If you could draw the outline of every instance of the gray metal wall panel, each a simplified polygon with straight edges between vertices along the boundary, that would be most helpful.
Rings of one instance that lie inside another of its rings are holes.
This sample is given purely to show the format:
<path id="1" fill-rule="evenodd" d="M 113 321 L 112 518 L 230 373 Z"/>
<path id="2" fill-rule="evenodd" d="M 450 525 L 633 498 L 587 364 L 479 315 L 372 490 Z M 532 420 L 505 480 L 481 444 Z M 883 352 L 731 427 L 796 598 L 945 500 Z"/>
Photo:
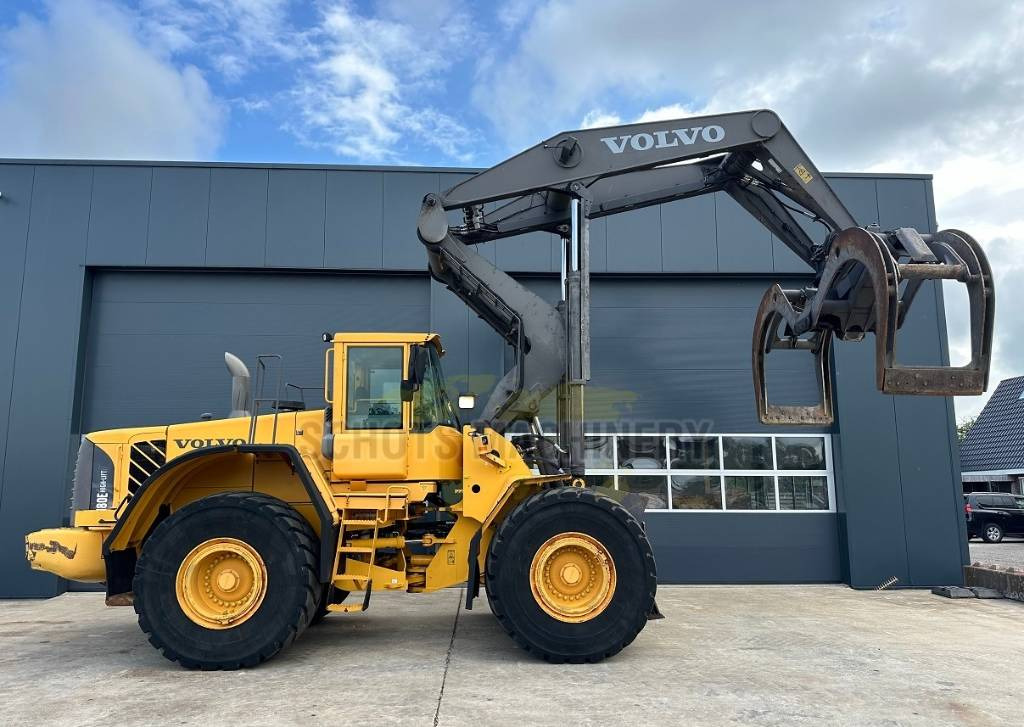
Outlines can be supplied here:
<path id="1" fill-rule="evenodd" d="M 325 253 L 325 226 L 326 172 L 314 170 L 285 170 L 277 169 L 270 172 L 267 225 L 267 252 L 266 259 L 268 267 L 317 269 L 324 267 Z"/>
<path id="2" fill-rule="evenodd" d="M 662 271 L 689 273 L 714 272 L 718 270 L 718 248 L 715 200 L 711 194 L 700 197 L 676 201 L 661 206 L 662 242 Z"/>
<path id="3" fill-rule="evenodd" d="M 590 222 L 590 268 L 592 273 L 608 272 L 607 256 L 607 218 L 599 218 Z M 560 271 L 560 240 L 553 234 L 552 243 L 551 268 L 554 273 Z"/>
<path id="4" fill-rule="evenodd" d="M 905 535 L 904 500 L 901 489 L 899 440 L 893 398 L 875 391 L 874 348 L 871 344 L 838 342 L 835 347 L 837 424 L 840 434 L 834 450 L 838 471 L 837 485 L 839 510 L 845 521 L 845 555 L 851 586 L 872 587 L 895 575 L 903 583 L 910 582 Z"/>
<path id="5" fill-rule="evenodd" d="M 607 265 L 609 271 L 622 272 L 661 272 L 661 218 L 659 206 L 653 206 L 624 213 L 606 218 L 607 234 Z"/>
<path id="6" fill-rule="evenodd" d="M 727 194 L 719 192 L 713 195 L 716 206 L 718 253 L 718 271 L 724 273 L 765 273 L 773 270 L 772 246 L 772 234 Z"/>
<path id="7" fill-rule="evenodd" d="M 535 273 L 539 272 L 543 273 L 552 272 L 557 260 L 552 260 L 556 236 L 545 232 L 535 232 L 496 241 L 493 245 L 495 255 L 493 261 L 497 267 L 507 272 Z"/>
<path id="8" fill-rule="evenodd" d="M 919 230 L 928 230 L 931 226 L 931 217 L 929 213 L 927 182 L 922 179 L 877 179 L 876 183 L 878 199 L 879 224 L 884 229 L 890 229 L 901 226 L 915 227 Z"/>
<path id="9" fill-rule="evenodd" d="M 961 487 L 958 479 L 954 478 L 953 460 L 957 455 L 950 443 L 947 399 L 940 397 L 893 396 L 899 437 L 900 475 L 902 486 L 904 520 L 911 584 L 922 586 L 962 583 L 961 525 L 963 521 Z M 942 323 L 935 288 L 940 284 L 932 281 L 923 286 L 899 333 L 899 343 L 904 350 L 912 351 L 914 362 L 923 365 L 939 365 L 943 363 L 942 340 L 938 328 Z"/>
<path id="10" fill-rule="evenodd" d="M 146 263 L 155 266 L 201 266 L 205 263 L 211 169 L 207 168 L 169 167 L 154 167 L 153 172 Z"/>
<path id="11" fill-rule="evenodd" d="M 146 263 L 147 237 L 153 169 L 145 167 L 95 167 L 88 235 L 87 265 L 141 265 Z"/>
<path id="12" fill-rule="evenodd" d="M 384 177 L 384 199 L 388 201 L 383 221 L 383 268 L 390 270 L 425 270 L 427 265 L 423 247 L 416 234 L 417 221 L 423 197 L 428 193 L 439 191 L 439 175 L 434 173 L 395 172 Z"/>
<path id="13" fill-rule="evenodd" d="M 750 340 L 753 315 L 769 280 L 650 279 L 595 278 L 592 284 L 592 379 L 586 395 L 587 419 L 594 426 L 623 425 L 687 431 L 776 431 L 757 422 L 750 369 Z M 816 395 L 810 355 L 783 359 L 775 370 L 787 375 L 772 393 L 787 403 L 808 403 Z M 524 280 L 535 293 L 552 302 L 558 298 L 558 280 L 536 278 Z M 551 417 L 554 405 L 549 401 L 544 413 Z M 487 349 L 475 346 L 482 357 Z"/>
<path id="14" fill-rule="evenodd" d="M 440 335 L 445 352 L 442 365 L 449 389 L 449 395 L 453 398 L 460 390 L 471 391 L 468 380 L 469 364 L 469 319 L 471 312 L 461 301 L 442 284 L 430 279 L 430 331 Z"/>
<path id="15" fill-rule="evenodd" d="M 34 172 L 35 167 L 27 165 L 0 165 L 0 239 L 3 243 L 4 262 L 0 267 L 0 310 L 6 313 L 0 317 L 0 504 L 2 504 L 2 493 L 14 381 L 15 356 L 18 338 Z"/>
<path id="16" fill-rule="evenodd" d="M 206 254 L 206 264 L 210 266 L 229 267 L 261 267 L 265 264 L 267 232 L 268 171 L 256 169 L 216 169 L 211 170 L 209 220 Z"/>
<path id="17" fill-rule="evenodd" d="M 0 597 L 54 595 L 59 581 L 51 575 L 31 571 L 21 556 L 25 532 L 60 524 L 67 518 L 65 485 L 70 468 L 67 457 L 73 404 L 93 169 L 88 166 L 42 166 L 37 167 L 33 186 L 19 330 L 10 411 L 10 426 L 0 508 L 0 577 Z"/>
<path id="18" fill-rule="evenodd" d="M 872 178 L 848 177 L 838 177 L 829 180 L 831 186 L 859 225 L 864 226 L 877 223 L 879 219 L 876 180 Z"/>
<path id="19" fill-rule="evenodd" d="M 826 583 L 841 581 L 841 572 L 836 517 L 833 513 L 769 513 L 755 515 L 723 512 L 719 513 L 647 513 L 645 518 L 648 535 L 654 548 L 660 583 Z"/>
<path id="20" fill-rule="evenodd" d="M 338 171 L 327 171 L 326 187 L 325 268 L 379 270 L 383 264 L 382 234 L 384 211 L 383 180 L 385 175 L 380 172 Z"/>
<path id="21" fill-rule="evenodd" d="M 90 342 L 83 385 L 84 428 L 88 430 L 196 420 L 204 411 L 223 416 L 229 404 L 230 380 L 223 362 L 223 351 L 232 351 L 253 367 L 256 354 L 283 353 L 286 382 L 318 388 L 322 386 L 324 349 L 320 334 L 326 330 L 424 330 L 430 325 L 427 277 L 371 278 L 349 275 L 268 273 L 104 272 L 96 276 L 89 327 Z M 323 406 L 317 391 L 307 392 L 311 406 Z M 157 357 L 151 353 L 162 349 L 171 352 Z M 154 391 L 153 381 L 161 382 Z"/>
<path id="22" fill-rule="evenodd" d="M 954 583 L 962 581 L 961 503 L 956 473 L 956 454 L 952 449 L 949 432 L 949 405 L 944 399 L 925 397 L 887 397 L 875 392 L 854 394 L 849 388 L 845 401 L 856 395 L 858 401 L 872 400 L 881 408 L 891 407 L 894 424 L 876 429 L 878 421 L 871 413 L 854 410 L 854 416 L 840 426 L 843 431 L 843 455 L 847 495 L 880 489 L 877 479 L 849 475 L 848 470 L 869 466 L 862 460 L 875 458 L 881 450 L 896 458 L 896 468 L 888 461 L 888 482 L 899 486 L 877 494 L 881 506 L 887 509 L 898 491 L 900 520 L 887 514 L 885 527 L 877 527 L 871 543 L 855 542 L 857 549 L 851 547 L 852 580 L 858 585 L 868 586 L 889 575 L 898 575 L 904 583 L 920 586 Z M 922 288 L 897 339 L 897 360 L 901 363 L 935 365 L 949 359 L 944 347 L 942 298 L 931 283 Z M 882 229 L 904 226 L 930 230 L 933 225 L 927 181 L 919 179 L 877 179 L 878 213 Z M 867 526 L 866 503 L 861 503 L 846 516 L 863 519 L 848 526 L 853 540 Z M 887 573 L 887 557 L 906 562 L 904 573 Z M 840 377 L 855 378 L 859 373 L 842 364 Z M 870 351 L 864 351 L 858 365 L 868 371 Z M 860 443 L 856 456 L 851 457 L 851 448 Z"/>
<path id="23" fill-rule="evenodd" d="M 859 225 L 864 226 L 876 223 L 878 219 L 878 207 L 875 183 L 875 179 L 854 177 L 830 177 L 828 181 L 836 193 Z M 774 235 L 772 236 L 774 268 L 777 273 L 809 273 L 812 269 Z M 812 222 L 802 215 L 794 215 L 797 222 L 814 241 L 820 243 L 824 240 L 826 229 L 823 225 Z"/>
<path id="24" fill-rule="evenodd" d="M 775 235 L 771 235 L 771 241 L 774 271 L 777 273 L 790 273 L 813 274 L 812 268 L 800 258 L 780 240 Z"/>

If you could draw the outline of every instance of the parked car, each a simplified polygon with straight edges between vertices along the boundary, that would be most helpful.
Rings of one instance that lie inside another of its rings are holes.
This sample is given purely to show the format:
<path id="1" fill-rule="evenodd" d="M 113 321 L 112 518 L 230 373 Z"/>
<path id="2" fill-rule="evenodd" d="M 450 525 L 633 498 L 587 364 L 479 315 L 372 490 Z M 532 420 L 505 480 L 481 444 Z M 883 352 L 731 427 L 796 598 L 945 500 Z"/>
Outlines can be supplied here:
<path id="1" fill-rule="evenodd" d="M 1006 535 L 1024 536 L 1024 496 L 1000 493 L 989 493 L 981 492 L 964 495 L 968 537 L 978 537 L 990 543 L 1000 543 Z"/>

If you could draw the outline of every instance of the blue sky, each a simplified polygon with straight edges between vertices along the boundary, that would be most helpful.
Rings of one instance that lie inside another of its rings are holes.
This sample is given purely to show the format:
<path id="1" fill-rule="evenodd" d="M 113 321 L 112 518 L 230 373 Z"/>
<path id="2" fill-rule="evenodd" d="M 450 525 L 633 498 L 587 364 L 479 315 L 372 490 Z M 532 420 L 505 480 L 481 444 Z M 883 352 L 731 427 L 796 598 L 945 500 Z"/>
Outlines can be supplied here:
<path id="1" fill-rule="evenodd" d="M 1024 180 L 1017 170 L 1024 143 L 1024 4 L 1005 0 L 863 0 L 859 2 L 695 2 L 691 0 L 493 0 L 376 0 L 4 0 L 0 5 L 0 157 L 175 159 L 287 162 L 487 166 L 561 130 L 758 107 L 775 108 L 821 169 L 839 171 L 933 172 L 939 227 L 962 227 L 983 242 L 997 270 L 997 289 L 1008 291 L 1024 286 Z M 1024 373 L 1024 319 L 1001 301 L 994 378 Z M 954 361 L 968 350 L 961 307 L 948 306 Z M 960 414 L 976 413 L 982 399 L 957 401 Z"/>

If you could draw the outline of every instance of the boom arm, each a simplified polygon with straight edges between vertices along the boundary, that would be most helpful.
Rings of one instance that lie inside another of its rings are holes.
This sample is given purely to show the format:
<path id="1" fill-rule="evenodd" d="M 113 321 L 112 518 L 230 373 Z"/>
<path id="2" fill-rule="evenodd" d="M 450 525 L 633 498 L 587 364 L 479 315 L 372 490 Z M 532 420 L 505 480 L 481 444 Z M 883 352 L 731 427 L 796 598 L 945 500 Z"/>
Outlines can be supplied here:
<path id="1" fill-rule="evenodd" d="M 890 393 L 979 394 L 987 385 L 994 306 L 991 271 L 977 242 L 962 232 L 950 231 L 929 235 L 907 228 L 889 232 L 861 228 L 773 111 L 752 111 L 561 133 L 439 194 L 425 197 L 418 232 L 427 247 L 431 272 L 500 332 L 516 351 L 516 367 L 505 377 L 484 411 L 485 419 L 500 429 L 516 419 L 532 419 L 543 396 L 559 386 L 559 437 L 570 468 L 582 472 L 582 386 L 589 377 L 589 313 L 588 220 L 651 205 L 719 191 L 729 194 L 816 271 L 813 285 L 801 290 L 768 289 L 756 317 L 752 358 L 759 416 L 764 423 L 824 424 L 832 421 L 828 352 L 833 334 L 849 340 L 876 333 L 877 388 Z M 904 368 L 895 364 L 895 335 L 920 284 L 927 279 L 955 279 L 967 284 L 971 300 L 972 362 L 964 367 Z M 564 239 L 563 300 L 557 307 L 548 305 L 474 253 L 472 245 L 538 230 L 556 233 Z M 764 357 L 775 348 L 807 349 L 816 355 L 821 402 L 813 407 L 769 405 L 764 378 Z M 794 211 L 825 226 L 824 242 L 816 243 L 795 220 Z M 449 226 L 447 212 L 463 212 L 464 225 Z"/>

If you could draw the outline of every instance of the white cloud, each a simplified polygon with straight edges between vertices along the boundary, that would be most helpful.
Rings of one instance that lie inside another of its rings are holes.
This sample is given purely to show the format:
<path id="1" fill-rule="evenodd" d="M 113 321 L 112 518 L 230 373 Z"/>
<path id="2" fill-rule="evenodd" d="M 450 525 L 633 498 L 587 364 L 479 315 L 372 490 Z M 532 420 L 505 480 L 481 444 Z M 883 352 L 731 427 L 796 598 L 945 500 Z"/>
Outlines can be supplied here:
<path id="1" fill-rule="evenodd" d="M 598 109 L 592 109 L 586 113 L 580 123 L 580 129 L 587 129 L 618 125 L 622 123 L 622 119 L 618 114 Z"/>
<path id="2" fill-rule="evenodd" d="M 195 66 L 177 66 L 142 45 L 131 17 L 101 0 L 55 0 L 47 4 L 44 21 L 25 15 L 0 36 L 0 57 L 4 71 L 0 81 L 0 157 L 151 158 L 174 159 L 211 157 L 220 142 L 224 111 Z"/>
<path id="3" fill-rule="evenodd" d="M 141 0 L 139 7 L 143 29 L 150 43 L 174 53 L 201 50 L 212 66 L 229 82 L 239 81 L 264 62 L 291 61 L 308 56 L 312 51 L 306 33 L 293 27 L 287 14 L 292 0 Z"/>
<path id="4" fill-rule="evenodd" d="M 316 36 L 317 58 L 290 94 L 299 116 L 287 125 L 304 143 L 363 161 L 400 162 L 427 149 L 466 163 L 472 154 L 472 135 L 458 120 L 424 101 L 416 102 L 415 96 L 425 97 L 438 90 L 438 77 L 454 60 L 467 34 L 466 16 L 459 7 L 436 2 L 427 13 L 398 2 L 383 6 L 380 17 L 361 16 L 349 2 L 334 2 L 324 8 L 322 22 Z"/>
<path id="5" fill-rule="evenodd" d="M 617 110 L 648 107 L 645 120 L 770 106 L 778 111 L 819 167 L 839 171 L 933 172 L 939 227 L 961 227 L 981 241 L 995 267 L 998 300 L 996 357 L 992 379 L 1024 373 L 1024 319 L 1016 315 L 1012 297 L 1024 284 L 1024 186 L 1017 168 L 1024 146 L 1024 3 L 980 0 L 971 3 L 877 0 L 860 3 L 807 3 L 790 0 L 744 5 L 740 13 L 732 3 L 701 4 L 698 32 L 687 32 L 681 22 L 694 8 L 671 0 L 636 0 L 628 4 L 604 0 L 549 0 L 526 21 L 514 49 L 491 62 L 474 91 L 474 101 L 514 149 L 583 119 L 584 124 L 635 116 Z M 953 356 L 967 347 L 966 321 L 952 294 L 947 307 Z M 957 400 L 960 415 L 978 410 L 984 397 Z"/>

